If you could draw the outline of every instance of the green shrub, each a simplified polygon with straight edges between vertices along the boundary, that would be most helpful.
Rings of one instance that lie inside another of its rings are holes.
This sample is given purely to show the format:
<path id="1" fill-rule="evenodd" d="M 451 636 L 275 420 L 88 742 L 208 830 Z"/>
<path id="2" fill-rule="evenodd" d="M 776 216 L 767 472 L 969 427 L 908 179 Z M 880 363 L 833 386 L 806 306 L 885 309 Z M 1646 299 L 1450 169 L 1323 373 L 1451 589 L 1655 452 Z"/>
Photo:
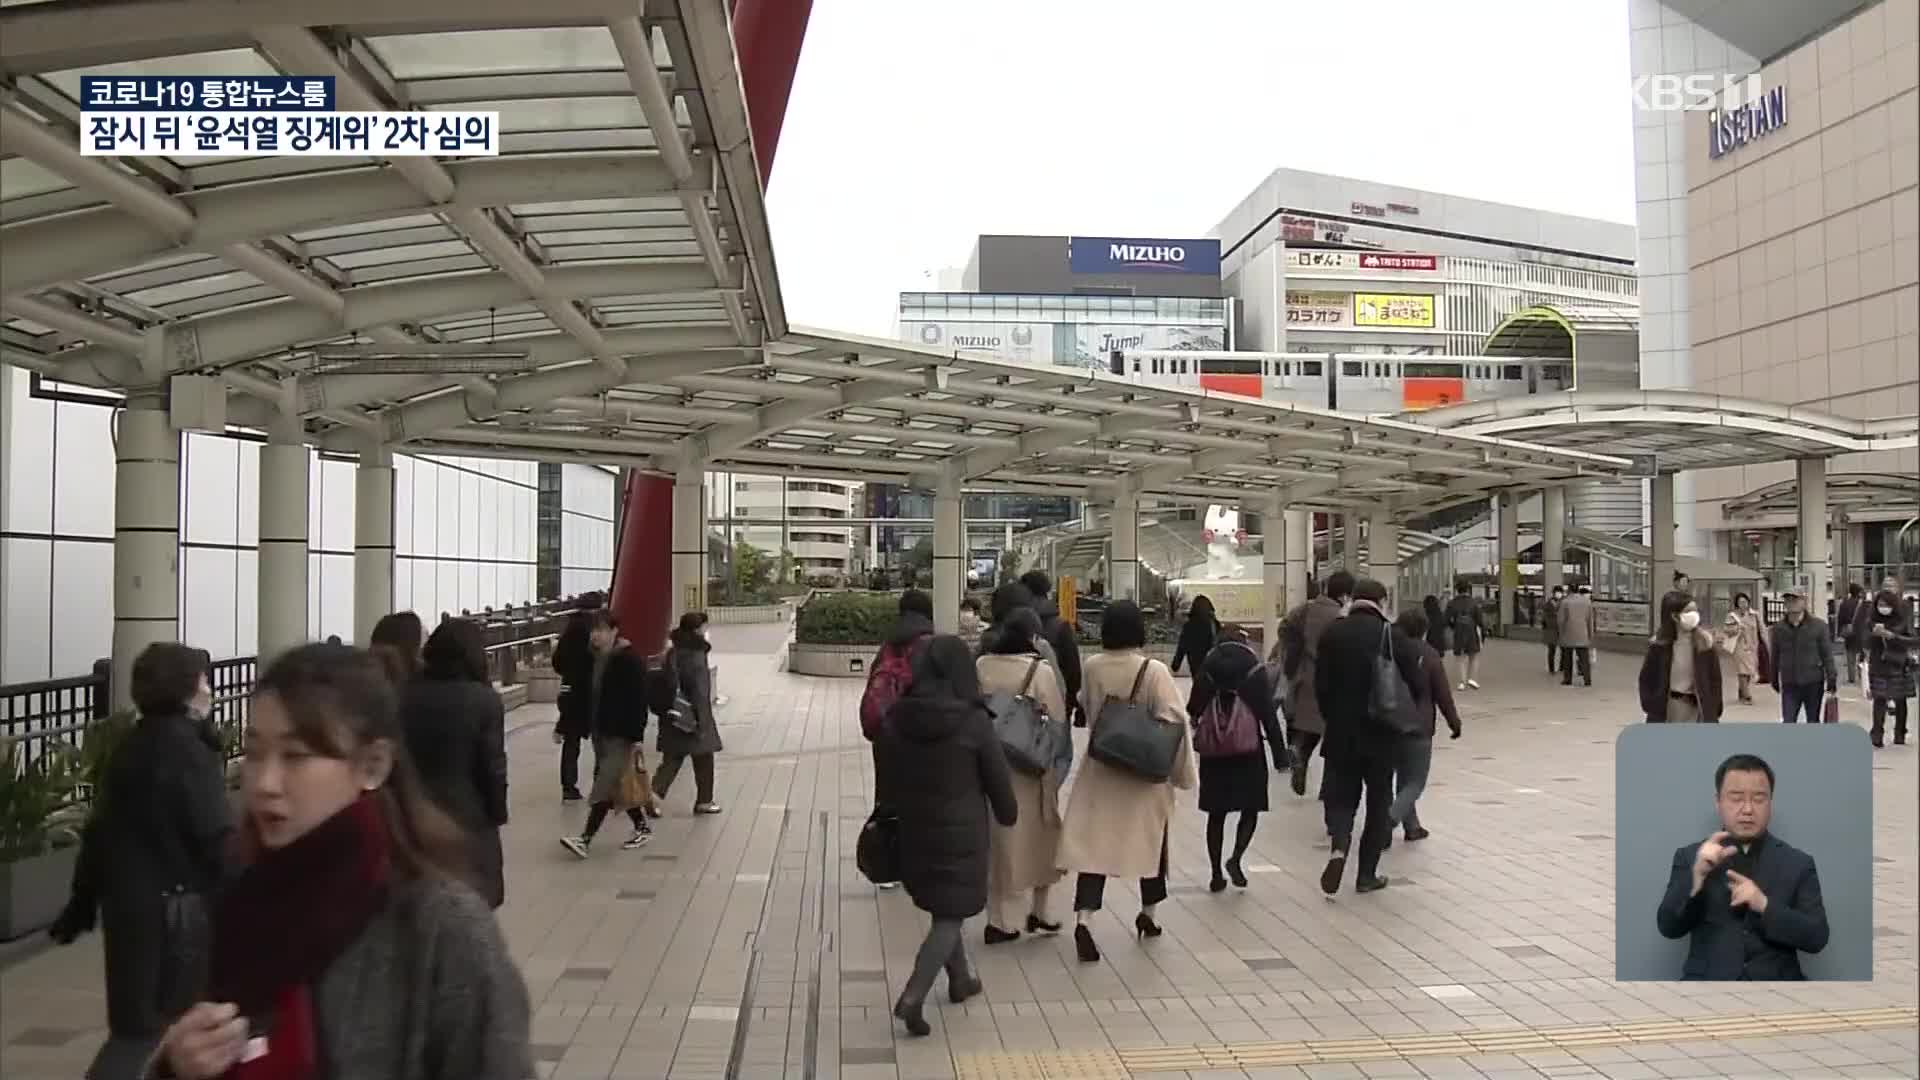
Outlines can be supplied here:
<path id="1" fill-rule="evenodd" d="M 897 620 L 899 593 L 845 591 L 841 592 L 818 593 L 799 610 L 796 617 L 796 642 L 802 644 L 825 644 L 878 645 L 883 642 Z"/>
<path id="2" fill-rule="evenodd" d="M 71 799 L 78 781 L 75 752 L 71 747 L 49 747 L 29 762 L 21 762 L 19 753 L 20 742 L 0 743 L 0 861 L 11 861 L 42 853 L 50 847 L 53 818 Z"/>

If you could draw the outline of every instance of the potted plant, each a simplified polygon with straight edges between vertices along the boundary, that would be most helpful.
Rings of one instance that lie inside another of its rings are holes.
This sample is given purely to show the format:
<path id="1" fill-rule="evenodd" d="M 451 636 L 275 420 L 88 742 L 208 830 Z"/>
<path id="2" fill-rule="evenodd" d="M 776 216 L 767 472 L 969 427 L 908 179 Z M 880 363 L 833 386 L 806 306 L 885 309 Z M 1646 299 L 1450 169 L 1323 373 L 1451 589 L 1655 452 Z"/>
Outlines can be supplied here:
<path id="1" fill-rule="evenodd" d="M 31 760 L 23 760 L 20 742 L 0 744 L 0 940 L 12 940 L 50 925 L 66 903 L 78 850 L 74 832 L 56 828 L 55 815 L 70 803 L 80 777 L 75 751 L 67 747 L 52 748 Z"/>

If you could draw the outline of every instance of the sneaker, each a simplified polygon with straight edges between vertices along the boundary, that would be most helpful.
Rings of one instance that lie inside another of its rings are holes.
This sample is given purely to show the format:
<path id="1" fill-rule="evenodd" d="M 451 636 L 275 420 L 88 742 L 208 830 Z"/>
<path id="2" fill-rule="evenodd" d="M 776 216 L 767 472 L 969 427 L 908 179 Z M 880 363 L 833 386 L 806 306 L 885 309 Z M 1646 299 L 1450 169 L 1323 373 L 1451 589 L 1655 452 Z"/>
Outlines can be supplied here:
<path id="1" fill-rule="evenodd" d="M 622 850 L 636 850 L 651 841 L 652 835 L 650 830 L 635 830 L 631 835 L 622 845 Z"/>
<path id="2" fill-rule="evenodd" d="M 561 837 L 559 843 L 579 859 L 586 859 L 589 853 L 590 839 L 583 837 Z"/>
<path id="3" fill-rule="evenodd" d="M 717 815 L 721 813 L 722 809 L 720 805 L 712 802 L 696 804 L 693 808 L 693 813 L 697 815 Z"/>
<path id="4" fill-rule="evenodd" d="M 1455 689 L 1459 692 L 1465 692 L 1468 688 L 1468 684 L 1465 682 L 1461 682 Z"/>
<path id="5" fill-rule="evenodd" d="M 1475 679 L 1468 679 L 1464 687 L 1476 690 L 1481 689 L 1481 685 Z"/>

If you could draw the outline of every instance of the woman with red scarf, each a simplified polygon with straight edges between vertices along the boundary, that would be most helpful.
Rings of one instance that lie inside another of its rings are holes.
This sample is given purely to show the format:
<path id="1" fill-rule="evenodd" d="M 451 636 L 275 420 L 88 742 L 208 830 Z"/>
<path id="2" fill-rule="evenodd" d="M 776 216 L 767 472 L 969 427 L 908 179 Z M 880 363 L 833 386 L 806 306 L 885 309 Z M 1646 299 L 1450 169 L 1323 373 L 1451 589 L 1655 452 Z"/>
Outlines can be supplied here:
<path id="1" fill-rule="evenodd" d="M 424 796 L 405 753 L 394 689 L 371 654 L 343 646 L 307 645 L 283 655 L 258 680 L 247 731 L 242 777 L 246 809 L 240 837 L 246 868 L 215 903 L 208 993 L 168 1029 L 148 1074 L 156 1080 L 524 1080 L 532 1075 L 528 994 L 486 903 L 461 878 L 462 834 Z"/>

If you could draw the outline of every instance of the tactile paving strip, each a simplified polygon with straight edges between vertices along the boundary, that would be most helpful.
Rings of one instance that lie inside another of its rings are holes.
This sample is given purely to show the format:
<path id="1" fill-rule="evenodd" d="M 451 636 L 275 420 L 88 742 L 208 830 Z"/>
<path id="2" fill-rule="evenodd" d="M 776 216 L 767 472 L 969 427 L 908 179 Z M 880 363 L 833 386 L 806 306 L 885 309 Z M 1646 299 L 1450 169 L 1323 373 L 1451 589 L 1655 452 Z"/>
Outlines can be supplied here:
<path id="1" fill-rule="evenodd" d="M 1131 1080 L 1135 1075 L 1215 1069 L 1246 1070 L 1276 1066 L 1345 1063 L 1398 1058 L 1589 1049 L 1597 1047 L 1707 1039 L 1745 1038 L 1905 1027 L 1920 1025 L 1920 1008 L 1904 1007 L 1707 1017 L 1614 1024 L 1328 1040 L 1150 1047 L 1099 1051 L 1052 1051 L 955 1055 L 956 1080 Z"/>

